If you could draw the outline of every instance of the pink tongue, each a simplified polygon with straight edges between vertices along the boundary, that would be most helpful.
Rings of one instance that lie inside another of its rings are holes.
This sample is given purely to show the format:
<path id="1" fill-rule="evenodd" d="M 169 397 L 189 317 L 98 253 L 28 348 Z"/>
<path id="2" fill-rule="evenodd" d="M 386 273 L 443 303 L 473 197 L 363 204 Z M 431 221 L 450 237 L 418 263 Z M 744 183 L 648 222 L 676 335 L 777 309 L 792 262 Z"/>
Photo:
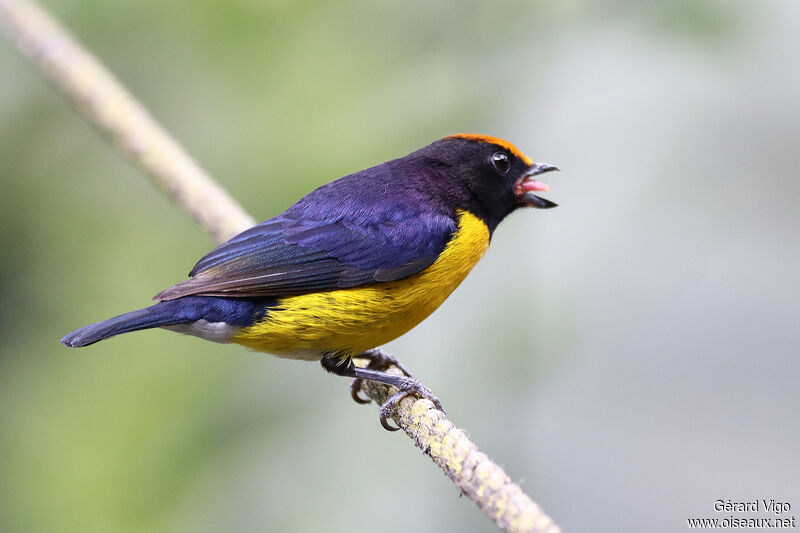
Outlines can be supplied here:
<path id="1" fill-rule="evenodd" d="M 521 187 L 524 192 L 529 192 L 536 191 L 545 192 L 550 190 L 549 186 L 541 182 L 534 180 L 525 178 L 520 184 Z"/>

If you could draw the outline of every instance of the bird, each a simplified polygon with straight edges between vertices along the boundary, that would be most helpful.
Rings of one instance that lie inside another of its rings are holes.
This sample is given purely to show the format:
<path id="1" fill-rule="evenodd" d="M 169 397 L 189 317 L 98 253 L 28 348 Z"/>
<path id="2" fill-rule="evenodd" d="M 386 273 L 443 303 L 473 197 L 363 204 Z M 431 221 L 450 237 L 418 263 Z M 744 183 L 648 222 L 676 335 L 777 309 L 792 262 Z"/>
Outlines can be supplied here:
<path id="1" fill-rule="evenodd" d="M 365 379 L 396 386 L 399 390 L 380 407 L 380 422 L 386 429 L 397 430 L 387 421 L 399 401 L 410 394 L 429 399 L 441 410 L 441 402 L 396 359 L 378 347 L 408 332 L 437 309 L 460 284 L 484 254 L 499 223 L 512 212 L 527 207 L 546 209 L 558 205 L 533 193 L 550 189 L 534 177 L 559 169 L 533 161 L 508 141 L 483 134 L 451 134 L 411 153 L 332 181 L 306 195 L 280 214 L 241 232 L 200 259 L 189 273 L 189 278 L 157 294 L 153 305 L 77 329 L 60 339 L 68 347 L 84 347 L 120 334 L 152 328 L 161 328 L 220 343 L 235 343 L 284 358 L 317 361 L 330 373 L 352 378 L 352 397 L 365 404 L 358 393 Z M 366 368 L 353 363 L 354 357 L 370 361 Z M 404 375 L 385 372 L 394 363 Z"/>

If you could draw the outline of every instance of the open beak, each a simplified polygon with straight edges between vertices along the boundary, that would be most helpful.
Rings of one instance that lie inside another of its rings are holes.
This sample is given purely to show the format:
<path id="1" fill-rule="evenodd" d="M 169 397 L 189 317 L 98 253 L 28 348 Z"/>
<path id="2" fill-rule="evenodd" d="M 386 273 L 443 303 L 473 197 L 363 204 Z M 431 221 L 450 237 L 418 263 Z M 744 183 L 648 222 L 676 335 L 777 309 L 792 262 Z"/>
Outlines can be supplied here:
<path id="1" fill-rule="evenodd" d="M 558 204 L 533 194 L 534 191 L 539 192 L 551 190 L 549 186 L 532 178 L 532 177 L 548 172 L 560 170 L 552 165 L 534 163 L 525 171 L 515 183 L 515 193 L 523 204 L 527 206 L 539 208 L 549 208 L 556 207 Z"/>

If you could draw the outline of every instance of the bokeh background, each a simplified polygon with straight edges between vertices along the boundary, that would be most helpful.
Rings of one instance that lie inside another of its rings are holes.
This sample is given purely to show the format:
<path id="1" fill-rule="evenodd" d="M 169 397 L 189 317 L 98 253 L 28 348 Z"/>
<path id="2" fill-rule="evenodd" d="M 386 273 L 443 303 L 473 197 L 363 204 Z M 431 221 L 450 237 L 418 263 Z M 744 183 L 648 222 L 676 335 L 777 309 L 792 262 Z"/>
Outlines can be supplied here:
<path id="1" fill-rule="evenodd" d="M 452 132 L 481 132 L 509 138 L 534 159 L 559 165 L 563 172 L 547 176 L 558 210 L 518 212 L 500 226 L 488 255 L 443 307 L 417 329 L 387 346 L 443 399 L 451 417 L 568 531 L 681 531 L 688 517 L 728 517 L 713 510 L 714 500 L 778 499 L 800 510 L 799 422 L 800 328 L 800 3 L 781 1 L 406 1 L 179 1 L 65 0 L 45 3 L 257 219 L 272 217 L 316 185 L 397 156 Z M 406 438 L 380 429 L 376 409 L 351 402 L 346 381 L 327 375 L 315 364 L 286 361 L 159 330 L 120 337 L 86 349 L 66 350 L 57 339 L 76 327 L 145 305 L 154 293 L 180 280 L 212 243 L 73 112 L 6 41 L 0 46 L 0 532 L 407 531 L 493 531 L 493 527 Z"/>

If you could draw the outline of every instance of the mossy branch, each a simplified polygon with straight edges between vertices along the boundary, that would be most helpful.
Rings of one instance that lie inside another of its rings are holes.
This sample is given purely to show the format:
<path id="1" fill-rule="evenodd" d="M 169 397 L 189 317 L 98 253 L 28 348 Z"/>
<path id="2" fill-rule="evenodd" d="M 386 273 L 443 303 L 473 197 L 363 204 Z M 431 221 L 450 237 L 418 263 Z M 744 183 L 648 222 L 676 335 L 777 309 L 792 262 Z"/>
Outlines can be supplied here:
<path id="1" fill-rule="evenodd" d="M 0 24 L 4 33 L 62 94 L 66 96 L 81 116 L 107 136 L 120 151 L 179 206 L 186 211 L 219 243 L 253 225 L 255 221 L 171 138 L 99 61 L 83 48 L 41 7 L 29 0 L 0 0 Z M 393 418 L 416 445 L 438 465 L 460 490 L 504 531 L 558 533 L 559 528 L 509 477 L 502 469 L 484 454 L 429 401 L 408 397 L 399 403 Z M 369 381 L 363 391 L 380 405 L 397 389 Z"/>

